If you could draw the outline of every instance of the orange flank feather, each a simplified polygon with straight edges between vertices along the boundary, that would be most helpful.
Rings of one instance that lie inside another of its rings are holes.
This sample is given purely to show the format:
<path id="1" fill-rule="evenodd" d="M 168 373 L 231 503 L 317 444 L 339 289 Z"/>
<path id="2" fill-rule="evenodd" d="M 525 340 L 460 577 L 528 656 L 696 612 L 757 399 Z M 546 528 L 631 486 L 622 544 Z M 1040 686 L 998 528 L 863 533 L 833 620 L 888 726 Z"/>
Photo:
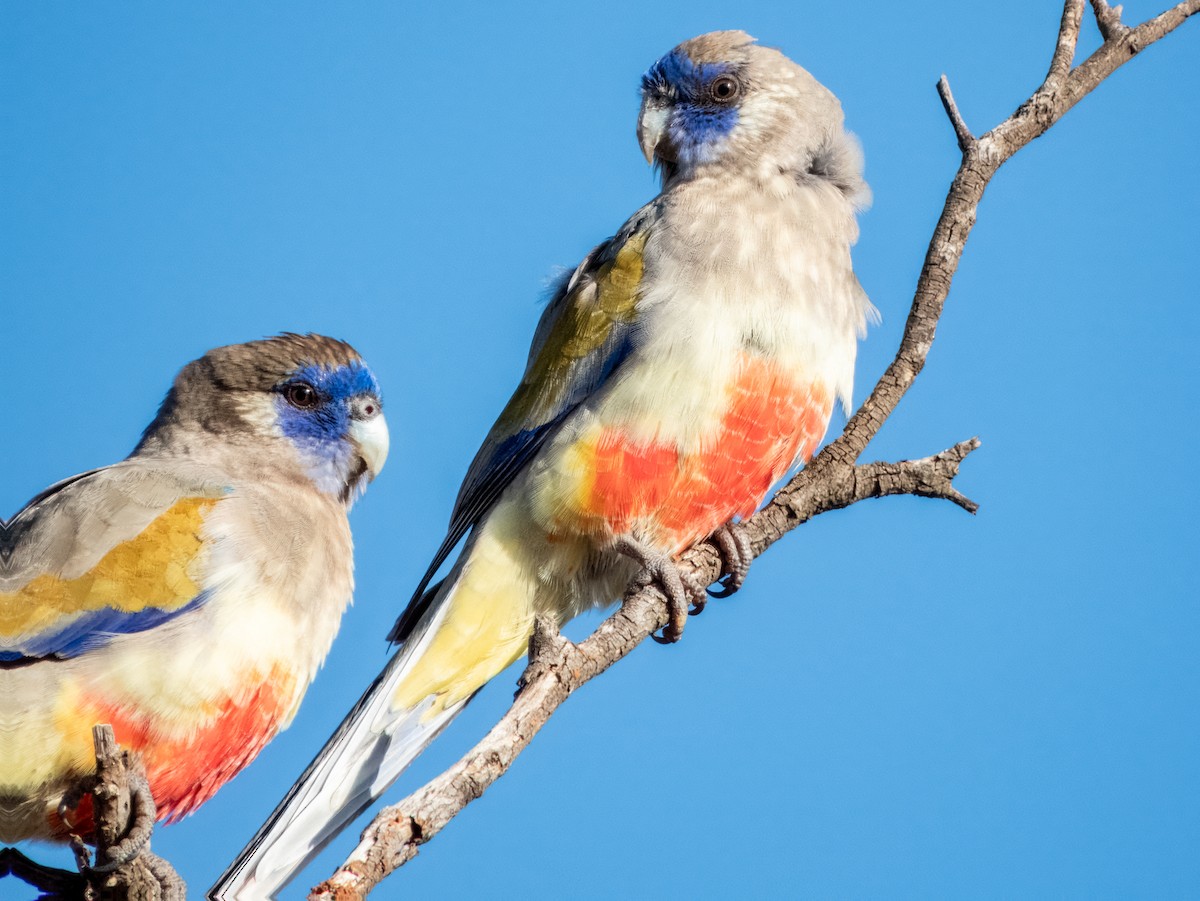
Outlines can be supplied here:
<path id="1" fill-rule="evenodd" d="M 218 789 L 249 764 L 289 719 L 294 710 L 297 698 L 296 678 L 277 664 L 265 679 L 256 682 L 255 691 L 237 698 L 227 698 L 214 705 L 213 712 L 200 727 L 184 738 L 169 737 L 155 730 L 152 719 L 125 708 L 94 699 L 94 713 L 85 720 L 112 724 L 118 744 L 142 755 L 151 789 L 157 805 L 159 818 L 174 822 L 189 814 L 212 797 Z M 90 805 L 76 812 L 76 822 L 90 817 Z"/>
<path id="2" fill-rule="evenodd" d="M 737 380 L 728 391 L 729 401 L 713 437 L 700 452 L 682 455 L 672 442 L 634 442 L 618 429 L 606 429 L 592 449 L 593 478 L 583 504 L 586 513 L 599 518 L 611 533 L 638 533 L 677 552 L 706 537 L 734 516 L 749 516 L 771 488 L 797 461 L 810 459 L 825 432 L 832 410 L 832 396 L 823 384 L 798 380 L 767 361 L 746 357 Z"/>

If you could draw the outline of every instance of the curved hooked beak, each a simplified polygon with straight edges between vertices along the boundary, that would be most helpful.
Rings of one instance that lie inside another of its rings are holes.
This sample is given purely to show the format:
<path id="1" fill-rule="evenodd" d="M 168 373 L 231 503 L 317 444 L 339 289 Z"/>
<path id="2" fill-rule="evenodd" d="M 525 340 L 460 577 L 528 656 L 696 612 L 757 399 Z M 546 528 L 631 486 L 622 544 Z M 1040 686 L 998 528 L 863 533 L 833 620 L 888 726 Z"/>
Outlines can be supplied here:
<path id="1" fill-rule="evenodd" d="M 385 463 L 389 451 L 390 439 L 388 428 L 378 399 L 372 395 L 364 395 L 351 400 L 351 421 L 348 431 L 348 437 L 356 446 L 372 478 L 378 475 Z"/>
<path id="2" fill-rule="evenodd" d="M 661 159 L 665 156 L 660 151 L 660 145 L 663 141 L 670 113 L 669 103 L 660 99 L 647 96 L 643 101 L 638 120 L 637 133 L 638 140 L 647 162 L 653 165 L 657 159 Z"/>

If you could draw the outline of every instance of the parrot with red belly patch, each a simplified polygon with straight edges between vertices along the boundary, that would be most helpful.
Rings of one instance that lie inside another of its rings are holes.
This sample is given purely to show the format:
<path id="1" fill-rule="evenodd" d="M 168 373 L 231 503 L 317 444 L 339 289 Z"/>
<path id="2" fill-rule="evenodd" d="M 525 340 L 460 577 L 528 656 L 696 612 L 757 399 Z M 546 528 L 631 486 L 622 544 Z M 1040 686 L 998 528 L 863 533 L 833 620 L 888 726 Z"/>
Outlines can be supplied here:
<path id="1" fill-rule="evenodd" d="M 329 648 L 352 592 L 352 544 L 346 512 L 387 458 L 388 435 L 376 379 L 349 344 L 319 335 L 288 335 L 213 350 L 184 368 L 132 455 L 119 463 L 70 478 L 44 491 L 7 522 L 0 520 L 0 841 L 57 840 L 92 831 L 90 803 L 59 813 L 64 794 L 95 770 L 92 725 L 111 723 L 118 744 L 141 754 L 160 818 L 179 819 L 207 800 L 288 724 Z"/>
<path id="2" fill-rule="evenodd" d="M 681 44 L 653 65 L 642 78 L 638 138 L 646 157 L 661 170 L 662 192 L 587 256 L 554 292 L 535 333 L 524 377 L 469 468 L 453 511 L 449 531 L 390 638 L 403 646 L 213 892 L 220 897 L 269 897 L 387 786 L 487 681 L 524 653 L 539 614 L 562 624 L 583 610 L 613 602 L 639 571 L 661 584 L 672 604 L 666 638 L 676 638 L 697 586 L 685 585 L 675 558 L 691 545 L 712 535 L 728 559 L 727 591 L 740 585 L 750 554 L 726 524 L 753 512 L 776 482 L 819 447 L 835 404 L 850 401 L 857 341 L 874 311 L 853 272 L 849 251 L 857 236 L 855 212 L 868 201 L 858 143 L 846 130 L 838 100 L 801 67 L 739 31 L 706 34 Z M 444 580 L 429 588 L 438 569 L 464 538 L 464 547 Z"/>

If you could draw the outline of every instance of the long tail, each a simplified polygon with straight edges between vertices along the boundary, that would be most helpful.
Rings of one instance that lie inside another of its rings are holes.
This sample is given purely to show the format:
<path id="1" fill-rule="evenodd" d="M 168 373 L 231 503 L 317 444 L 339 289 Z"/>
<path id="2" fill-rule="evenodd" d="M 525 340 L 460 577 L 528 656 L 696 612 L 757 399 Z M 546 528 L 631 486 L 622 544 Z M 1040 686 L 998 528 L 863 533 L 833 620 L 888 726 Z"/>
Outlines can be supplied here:
<path id="1" fill-rule="evenodd" d="M 249 843 L 207 893 L 215 901 L 251 901 L 272 898 L 349 823 L 376 800 L 430 742 L 453 720 L 479 688 L 525 652 L 532 627 L 532 585 L 500 529 L 481 529 L 471 541 L 410 639 L 387 665 Z"/>

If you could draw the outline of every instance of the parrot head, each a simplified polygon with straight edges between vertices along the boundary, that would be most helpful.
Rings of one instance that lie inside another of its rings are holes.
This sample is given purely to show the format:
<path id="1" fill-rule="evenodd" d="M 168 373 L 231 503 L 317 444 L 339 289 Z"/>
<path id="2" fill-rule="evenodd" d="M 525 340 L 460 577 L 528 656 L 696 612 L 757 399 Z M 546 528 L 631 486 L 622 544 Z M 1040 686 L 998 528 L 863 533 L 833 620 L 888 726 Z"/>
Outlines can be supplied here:
<path id="1" fill-rule="evenodd" d="M 308 478 L 319 491 L 337 496 L 348 506 L 383 467 L 389 448 L 389 435 L 382 409 L 380 389 L 374 375 L 350 345 L 326 336 L 287 334 L 267 339 L 217 348 L 184 367 L 134 453 L 184 454 L 199 458 L 212 447 L 233 451 L 265 468 Z"/>
<path id="2" fill-rule="evenodd" d="M 647 160 L 661 168 L 664 183 L 721 168 L 761 174 L 765 179 L 783 174 L 796 178 L 824 178 L 832 181 L 858 205 L 866 202 L 866 186 L 862 179 L 862 157 L 856 139 L 844 130 L 842 110 L 836 97 L 808 73 L 777 50 L 757 45 L 754 38 L 741 31 L 720 31 L 699 36 L 681 44 L 655 63 L 642 77 L 637 137 Z"/>

